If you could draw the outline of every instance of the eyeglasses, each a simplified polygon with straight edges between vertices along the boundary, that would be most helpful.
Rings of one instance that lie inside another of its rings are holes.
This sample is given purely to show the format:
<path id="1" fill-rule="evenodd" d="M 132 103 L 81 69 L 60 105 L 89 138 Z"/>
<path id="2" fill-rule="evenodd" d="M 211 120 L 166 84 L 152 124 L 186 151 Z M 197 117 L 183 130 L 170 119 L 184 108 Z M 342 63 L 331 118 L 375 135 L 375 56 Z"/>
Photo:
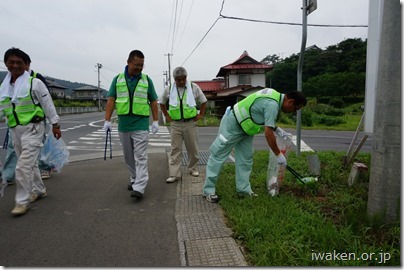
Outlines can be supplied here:
<path id="1" fill-rule="evenodd" d="M 138 63 L 135 64 L 133 60 L 129 62 L 132 63 L 133 66 L 137 68 L 144 68 L 145 67 L 143 63 L 140 64 Z"/>

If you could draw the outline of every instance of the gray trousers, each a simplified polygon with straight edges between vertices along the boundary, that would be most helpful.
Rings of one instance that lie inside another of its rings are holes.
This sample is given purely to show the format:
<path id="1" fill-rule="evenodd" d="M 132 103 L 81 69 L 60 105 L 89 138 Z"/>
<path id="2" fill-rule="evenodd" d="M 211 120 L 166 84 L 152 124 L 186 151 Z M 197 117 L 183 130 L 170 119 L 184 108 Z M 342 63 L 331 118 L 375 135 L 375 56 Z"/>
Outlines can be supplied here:
<path id="1" fill-rule="evenodd" d="M 119 136 L 123 149 L 124 159 L 130 173 L 130 183 L 132 183 L 133 190 L 139 191 L 143 194 L 147 185 L 149 177 L 148 170 L 148 162 L 147 147 L 149 139 L 149 131 L 135 131 L 133 132 L 119 132 Z"/>
<path id="2" fill-rule="evenodd" d="M 192 121 L 184 122 L 177 121 L 173 121 L 171 124 L 171 149 L 169 165 L 170 177 L 181 177 L 180 167 L 182 158 L 182 146 L 184 142 L 185 144 L 188 156 L 188 168 L 190 172 L 198 171 L 199 152 L 198 145 L 197 126 L 196 122 Z"/>

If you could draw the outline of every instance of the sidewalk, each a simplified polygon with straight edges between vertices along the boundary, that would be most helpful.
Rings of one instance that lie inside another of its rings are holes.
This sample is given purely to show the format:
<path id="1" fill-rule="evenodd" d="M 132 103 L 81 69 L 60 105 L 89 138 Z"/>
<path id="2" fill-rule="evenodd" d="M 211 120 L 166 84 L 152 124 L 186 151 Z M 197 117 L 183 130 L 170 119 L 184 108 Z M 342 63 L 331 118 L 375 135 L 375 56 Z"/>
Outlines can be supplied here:
<path id="1" fill-rule="evenodd" d="M 114 153 L 113 159 L 102 160 L 102 154 L 71 157 L 70 163 L 59 174 L 54 173 L 51 179 L 45 181 L 49 196 L 33 203 L 27 214 L 20 217 L 13 217 L 10 212 L 14 205 L 15 185 L 7 187 L 0 206 L 0 238 L 3 243 L 0 247 L 0 265 L 11 267 L 21 266 L 28 267 L 150 267 L 201 266 L 248 266 L 240 248 L 232 237 L 232 231 L 226 226 L 222 210 L 219 205 L 206 202 L 201 195 L 205 174 L 205 158 L 200 159 L 200 177 L 193 177 L 188 172 L 186 166 L 182 166 L 183 179 L 173 184 L 166 184 L 165 180 L 168 176 L 168 153 L 163 149 L 149 151 L 149 166 L 150 180 L 143 199 L 139 202 L 130 197 L 130 193 L 127 189 L 129 178 L 127 169 L 119 153 Z M 207 153 L 200 153 L 202 157 Z"/>
<path id="2" fill-rule="evenodd" d="M 205 175 L 205 155 L 201 155 L 199 169 L 200 173 L 200 177 L 193 177 L 188 171 L 187 166 L 182 166 L 182 180 L 178 183 L 177 190 L 177 198 L 175 214 L 177 223 L 178 235 L 178 241 L 180 250 L 181 266 L 248 266 L 239 246 L 232 237 L 232 230 L 225 225 L 225 219 L 219 204 L 209 203 L 201 196 Z M 170 155 L 168 151 L 167 157 Z"/>

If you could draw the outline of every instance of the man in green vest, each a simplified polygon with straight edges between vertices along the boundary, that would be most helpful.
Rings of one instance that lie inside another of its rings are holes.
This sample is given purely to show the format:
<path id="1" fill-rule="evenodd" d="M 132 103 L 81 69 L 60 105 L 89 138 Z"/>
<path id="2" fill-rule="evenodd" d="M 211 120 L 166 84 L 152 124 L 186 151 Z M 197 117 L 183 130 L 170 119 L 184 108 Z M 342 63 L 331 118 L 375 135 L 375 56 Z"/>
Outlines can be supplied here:
<path id="1" fill-rule="evenodd" d="M 196 177 L 199 177 L 198 165 L 199 157 L 197 127 L 197 121 L 203 118 L 206 110 L 207 103 L 207 99 L 198 85 L 187 80 L 187 72 L 185 68 L 181 67 L 176 67 L 173 72 L 175 83 L 171 86 L 166 87 L 164 92 L 160 98 L 160 107 L 162 112 L 165 116 L 167 121 L 171 123 L 171 149 L 169 165 L 169 169 L 170 177 L 166 179 L 166 183 L 173 183 L 181 178 L 181 174 L 180 169 L 182 157 L 182 146 L 184 142 L 187 150 L 188 158 L 188 169 L 190 174 Z M 197 103 L 200 104 L 200 111 L 197 110 Z M 168 109 L 166 104 L 168 101 Z"/>
<path id="2" fill-rule="evenodd" d="M 18 158 L 15 174 L 16 187 L 15 206 L 11 213 L 14 215 L 22 215 L 26 213 L 29 208 L 30 203 L 47 196 L 47 192 L 40 175 L 38 164 L 38 159 L 45 135 L 45 125 L 43 120 L 46 117 L 52 125 L 52 133 L 58 140 L 61 136 L 59 121 L 59 117 L 56 112 L 52 99 L 46 86 L 41 80 L 34 78 L 26 71 L 26 67 L 29 61 L 29 56 L 24 52 L 17 48 L 12 48 L 7 50 L 4 56 L 4 62 L 8 70 L 8 72 L 0 87 L 0 114 L 5 116 L 13 138 L 15 152 Z"/>
<path id="3" fill-rule="evenodd" d="M 149 127 L 150 107 L 152 112 L 153 122 L 151 128 L 153 134 L 158 132 L 158 107 L 157 102 L 158 98 L 152 81 L 146 74 L 142 73 L 145 58 L 142 52 L 138 50 L 134 50 L 130 52 L 124 72 L 117 75 L 113 80 L 109 90 L 108 99 L 106 107 L 104 129 L 106 132 L 111 131 L 111 117 L 115 108 L 118 116 L 118 130 L 120 141 L 122 145 L 125 162 L 130 172 L 130 182 L 128 189 L 132 191 L 130 196 L 140 200 L 142 198 L 149 179 L 148 168 L 148 164 L 147 147 L 149 139 Z"/>
<path id="4" fill-rule="evenodd" d="M 210 148 L 210 156 L 207 163 L 206 170 L 206 176 L 203 188 L 203 195 L 208 202 L 216 203 L 220 200 L 216 193 L 216 185 L 219 174 L 223 164 L 230 154 L 233 149 L 235 150 L 236 188 L 237 194 L 248 196 L 258 196 L 252 191 L 249 179 L 252 170 L 253 160 L 253 141 L 254 135 L 264 132 L 269 148 L 277 155 L 278 164 L 286 167 L 286 159 L 281 152 L 277 145 L 275 136 L 276 128 L 275 122 L 280 111 L 287 113 L 293 113 L 305 106 L 307 102 L 305 96 L 300 92 L 294 91 L 286 94 L 282 94 L 273 89 L 265 88 L 247 97 L 234 105 L 232 109 L 228 107 L 225 114 L 222 119 L 220 125 L 218 135 Z"/>

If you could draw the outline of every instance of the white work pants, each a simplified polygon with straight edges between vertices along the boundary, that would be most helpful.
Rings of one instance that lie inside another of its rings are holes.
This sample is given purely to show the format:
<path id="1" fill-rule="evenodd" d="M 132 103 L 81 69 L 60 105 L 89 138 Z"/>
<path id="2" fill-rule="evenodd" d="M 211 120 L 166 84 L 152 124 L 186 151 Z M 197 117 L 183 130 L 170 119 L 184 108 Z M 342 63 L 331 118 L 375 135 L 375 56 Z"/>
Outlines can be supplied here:
<path id="1" fill-rule="evenodd" d="M 18 159 L 15 172 L 16 186 L 16 194 L 15 198 L 16 204 L 29 204 L 31 195 L 33 193 L 42 193 L 47 191 L 41 178 L 40 171 L 38 165 L 38 157 L 40 153 L 44 138 L 45 126 L 43 122 L 37 123 L 30 123 L 24 126 L 20 125 L 16 126 L 11 133 L 13 137 L 14 148 Z"/>

